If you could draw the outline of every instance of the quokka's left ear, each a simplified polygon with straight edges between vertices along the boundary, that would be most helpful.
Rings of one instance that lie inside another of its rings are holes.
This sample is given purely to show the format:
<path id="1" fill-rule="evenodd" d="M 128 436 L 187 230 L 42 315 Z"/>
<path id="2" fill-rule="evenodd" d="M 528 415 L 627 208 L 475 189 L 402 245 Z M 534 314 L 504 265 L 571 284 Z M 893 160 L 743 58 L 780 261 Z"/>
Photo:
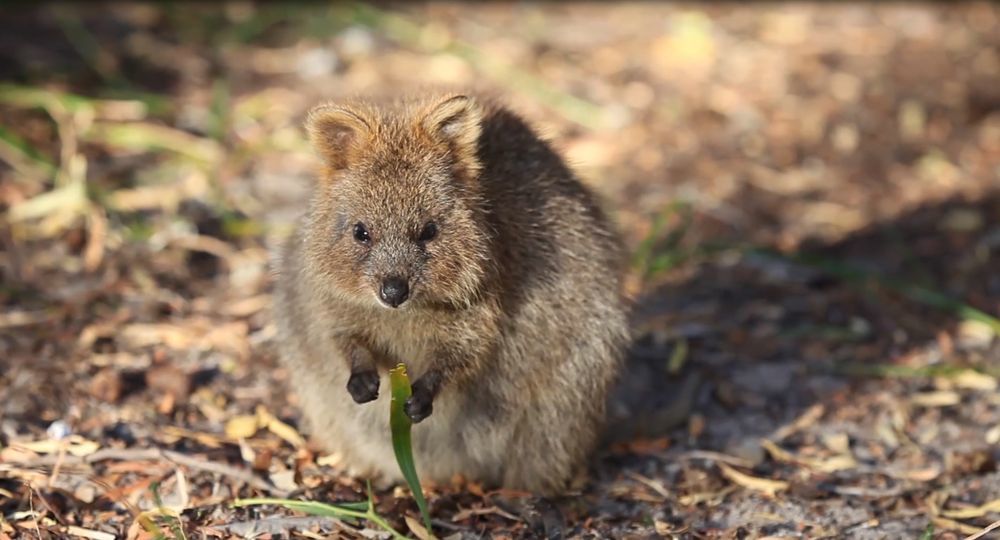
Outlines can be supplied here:
<path id="1" fill-rule="evenodd" d="M 425 132 L 433 138 L 449 145 L 459 165 L 469 173 L 475 175 L 481 167 L 477 153 L 478 143 L 482 130 L 481 126 L 483 113 L 481 108 L 475 100 L 465 95 L 453 95 L 428 108 L 420 120 L 421 125 Z"/>
<path id="2" fill-rule="evenodd" d="M 364 117 L 363 112 L 350 107 L 333 104 L 327 104 L 313 108 L 309 113 L 305 124 L 311 144 L 330 169 L 336 171 L 349 167 L 357 155 L 367 146 L 372 134 L 372 124 Z"/>

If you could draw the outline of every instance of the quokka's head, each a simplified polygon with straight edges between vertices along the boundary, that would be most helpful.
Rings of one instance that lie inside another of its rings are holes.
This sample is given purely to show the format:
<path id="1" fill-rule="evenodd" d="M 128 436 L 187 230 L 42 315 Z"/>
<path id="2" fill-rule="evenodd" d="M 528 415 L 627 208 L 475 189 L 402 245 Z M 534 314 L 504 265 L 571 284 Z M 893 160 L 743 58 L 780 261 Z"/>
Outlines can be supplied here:
<path id="1" fill-rule="evenodd" d="M 400 309 L 439 305 L 466 305 L 479 294 L 489 260 L 489 243 L 478 179 L 481 167 L 477 152 L 483 112 L 473 99 L 459 94 L 378 105 L 365 102 L 322 105 L 310 111 L 306 125 L 313 146 L 325 164 L 315 188 L 306 233 L 308 263 L 339 296 L 364 304 Z"/>

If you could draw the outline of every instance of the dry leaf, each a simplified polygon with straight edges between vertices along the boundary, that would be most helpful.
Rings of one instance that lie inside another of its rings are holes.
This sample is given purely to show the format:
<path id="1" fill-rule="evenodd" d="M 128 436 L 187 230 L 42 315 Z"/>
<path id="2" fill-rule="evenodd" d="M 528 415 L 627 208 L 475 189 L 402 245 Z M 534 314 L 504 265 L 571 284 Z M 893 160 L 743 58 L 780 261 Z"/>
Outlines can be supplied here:
<path id="1" fill-rule="evenodd" d="M 781 427 L 773 433 L 771 439 L 780 441 L 801 430 L 808 426 L 815 424 L 822 416 L 825 412 L 825 407 L 821 404 L 815 404 L 807 409 L 806 411 L 791 423 Z"/>
<path id="2" fill-rule="evenodd" d="M 987 443 L 993 445 L 1000 443 L 1000 423 L 999 425 L 994 426 L 987 431 L 984 437 Z"/>
<path id="3" fill-rule="evenodd" d="M 709 507 L 717 506 L 730 494 L 739 489 L 735 486 L 728 486 L 718 491 L 694 493 L 678 497 L 678 502 L 684 506 L 692 506 L 705 504 Z"/>
<path id="4" fill-rule="evenodd" d="M 979 528 L 970 526 L 960 522 L 940 517 L 934 517 L 932 521 L 936 527 L 946 530 L 958 530 L 963 534 L 972 535 L 977 533 L 981 530 Z"/>
<path id="5" fill-rule="evenodd" d="M 951 382 L 956 386 L 961 388 L 985 391 L 995 391 L 998 387 L 998 382 L 996 378 L 986 374 L 970 369 L 964 369 L 951 378 Z"/>
<path id="6" fill-rule="evenodd" d="M 245 438 L 239 436 L 238 443 L 241 457 L 245 463 L 253 464 L 256 460 L 256 453 L 247 443 Z"/>
<path id="7" fill-rule="evenodd" d="M 287 470 L 278 471 L 270 474 L 269 477 L 272 483 L 279 488 L 290 492 L 298 489 L 299 487 L 295 480 L 295 471 L 291 469 L 285 469 Z"/>
<path id="8" fill-rule="evenodd" d="M 123 385 L 120 373 L 116 369 L 110 368 L 104 368 L 92 377 L 90 382 L 89 389 L 90 394 L 100 400 L 110 403 L 117 402 L 122 393 Z"/>
<path id="9" fill-rule="evenodd" d="M 722 462 L 717 463 L 724 477 L 743 487 L 768 494 L 773 496 L 779 491 L 785 490 L 790 486 L 787 482 L 756 477 L 740 472 Z"/>
<path id="10" fill-rule="evenodd" d="M 134 323 L 126 326 L 120 330 L 119 335 L 128 348 L 139 348 L 161 344 L 176 349 L 185 349 L 191 347 L 195 337 L 189 329 L 171 324 Z"/>
<path id="11" fill-rule="evenodd" d="M 1000 499 L 996 499 L 978 506 L 954 510 L 942 510 L 941 515 L 949 518 L 962 519 L 976 518 L 981 517 L 990 512 L 1000 512 Z"/>
<path id="12" fill-rule="evenodd" d="M 7 328 L 37 324 L 54 318 L 56 314 L 48 310 L 41 310 L 31 311 L 12 309 L 0 314 L 0 328 Z"/>
<path id="13" fill-rule="evenodd" d="M 227 436 L 233 439 L 243 439 L 252 437 L 257 432 L 260 427 L 257 415 L 241 415 L 230 419 L 226 424 L 224 429 Z"/>
<path id="14" fill-rule="evenodd" d="M 761 445 L 776 461 L 800 464 L 815 470 L 826 472 L 831 472 L 848 469 L 857 465 L 856 461 L 851 454 L 841 454 L 832 456 L 828 458 L 807 458 L 795 455 L 781 448 L 771 441 L 763 438 Z"/>
<path id="15" fill-rule="evenodd" d="M 343 460 L 343 455 L 339 453 L 334 453 L 326 455 L 320 457 L 316 460 L 316 464 L 320 466 L 324 466 L 335 467 Z"/>
<path id="16" fill-rule="evenodd" d="M 92 272 L 97 269 L 103 259 L 107 233 L 107 219 L 103 210 L 94 206 L 88 214 L 88 237 L 86 246 L 83 255 L 84 267 L 88 272 Z"/>
<path id="17" fill-rule="evenodd" d="M 823 444 L 831 451 L 842 455 L 850 454 L 850 445 L 849 438 L 846 433 L 834 433 L 830 434 L 823 434 L 820 438 Z"/>
<path id="18" fill-rule="evenodd" d="M 87 440 L 77 435 L 74 435 L 62 441 L 53 439 L 31 442 L 13 444 L 10 446 L 18 446 L 39 454 L 49 454 L 58 453 L 62 447 L 65 447 L 66 452 L 71 455 L 78 457 L 83 457 L 91 454 L 97 451 L 100 447 L 99 443 Z"/>
<path id="19" fill-rule="evenodd" d="M 271 294 L 261 294 L 253 297 L 239 299 L 227 304 L 220 310 L 224 314 L 235 317 L 248 317 L 266 308 L 271 302 Z"/>
<path id="20" fill-rule="evenodd" d="M 93 540 L 114 540 L 117 538 L 114 534 L 82 528 L 77 526 L 67 526 L 66 533 L 70 535 L 84 537 Z"/>
<path id="21" fill-rule="evenodd" d="M 296 448 L 299 448 L 305 445 L 305 440 L 294 428 L 274 417 L 273 416 L 267 425 L 268 430 L 281 438 Z"/>
<path id="22" fill-rule="evenodd" d="M 420 540 L 434 540 L 435 538 L 418 520 L 408 515 L 404 515 L 404 518 L 411 532 Z"/>
<path id="23" fill-rule="evenodd" d="M 897 471 L 889 470 L 888 474 L 895 478 L 905 479 L 920 482 L 928 482 L 938 477 L 942 472 L 941 468 L 937 465 L 933 465 L 920 469 Z"/>
<path id="24" fill-rule="evenodd" d="M 258 424 L 267 428 L 267 429 L 296 448 L 299 448 L 305 445 L 305 440 L 294 428 L 278 419 L 274 416 L 263 406 L 258 406 L 257 411 Z"/>
<path id="25" fill-rule="evenodd" d="M 958 324 L 958 335 L 959 341 L 967 346 L 978 348 L 984 347 L 990 344 L 996 335 L 992 326 L 984 322 L 976 320 L 965 320 Z"/>
<path id="26" fill-rule="evenodd" d="M 911 402 L 915 405 L 926 407 L 944 407 L 958 405 L 961 401 L 961 397 L 957 392 L 949 391 L 934 391 L 915 394 L 911 397 Z"/>

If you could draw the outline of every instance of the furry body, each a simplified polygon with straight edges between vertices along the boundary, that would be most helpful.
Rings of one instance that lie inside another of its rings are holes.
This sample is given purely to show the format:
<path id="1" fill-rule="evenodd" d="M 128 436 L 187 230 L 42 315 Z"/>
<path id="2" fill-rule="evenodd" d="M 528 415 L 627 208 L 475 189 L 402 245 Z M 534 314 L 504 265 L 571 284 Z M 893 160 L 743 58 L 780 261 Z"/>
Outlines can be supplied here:
<path id="1" fill-rule="evenodd" d="M 561 492 L 584 467 L 602 426 L 607 395 L 621 365 L 627 334 L 625 309 L 620 290 L 621 249 L 617 235 L 592 194 L 572 175 L 560 157 L 519 118 L 493 101 L 450 95 L 326 106 L 315 109 L 307 123 L 314 145 L 326 164 L 308 208 L 285 247 L 278 268 L 275 311 L 282 361 L 288 368 L 311 434 L 330 451 L 340 452 L 354 473 L 399 480 L 389 429 L 388 369 L 403 361 L 423 402 L 406 404 L 417 423 L 413 429 L 415 457 L 421 479 L 443 482 L 458 474 L 479 482 L 547 494 Z M 407 300 L 394 309 L 378 299 L 387 275 L 400 276 L 410 285 Z"/>

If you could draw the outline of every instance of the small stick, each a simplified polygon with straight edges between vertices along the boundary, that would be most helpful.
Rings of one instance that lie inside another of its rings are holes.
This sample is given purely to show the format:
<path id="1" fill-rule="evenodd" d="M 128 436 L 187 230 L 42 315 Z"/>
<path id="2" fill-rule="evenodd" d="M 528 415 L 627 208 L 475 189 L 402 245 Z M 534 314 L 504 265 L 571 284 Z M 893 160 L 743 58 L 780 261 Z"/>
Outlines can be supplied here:
<path id="1" fill-rule="evenodd" d="M 244 470 L 222 463 L 215 462 L 174 451 L 156 448 L 140 449 L 103 449 L 81 458 L 66 455 L 62 460 L 59 456 L 45 456 L 21 464 L 28 467 L 37 466 L 93 464 L 100 461 L 115 460 L 121 461 L 166 460 L 194 469 L 218 474 L 235 479 L 255 488 L 280 496 L 286 496 L 289 492 L 274 485 L 270 482 Z"/>
<path id="2" fill-rule="evenodd" d="M 997 520 L 986 527 L 980 531 L 967 537 L 963 540 L 976 540 L 983 537 L 990 532 L 1000 527 L 1000 520 Z"/>

